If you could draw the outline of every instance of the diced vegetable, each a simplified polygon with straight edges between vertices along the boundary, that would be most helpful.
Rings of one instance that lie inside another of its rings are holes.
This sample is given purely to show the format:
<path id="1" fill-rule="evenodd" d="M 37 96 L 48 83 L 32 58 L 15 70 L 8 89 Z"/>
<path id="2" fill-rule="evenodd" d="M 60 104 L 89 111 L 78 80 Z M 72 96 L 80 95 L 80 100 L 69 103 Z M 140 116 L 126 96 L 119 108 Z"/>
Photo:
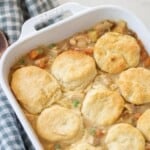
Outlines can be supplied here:
<path id="1" fill-rule="evenodd" d="M 61 150 L 61 145 L 59 144 L 55 144 L 54 149 L 55 150 Z"/>
<path id="2" fill-rule="evenodd" d="M 32 50 L 29 54 L 29 58 L 32 60 L 34 60 L 38 58 L 43 55 L 44 51 L 43 49 L 40 48 Z"/>
<path id="3" fill-rule="evenodd" d="M 87 45 L 86 39 L 79 39 L 77 43 L 77 47 L 82 48 L 86 47 Z"/>
<path id="4" fill-rule="evenodd" d="M 118 22 L 116 27 L 115 27 L 113 31 L 116 32 L 123 34 L 126 33 L 127 29 L 127 25 L 125 21 L 122 20 Z"/>
<path id="5" fill-rule="evenodd" d="M 95 30 L 92 30 L 88 31 L 88 36 L 92 42 L 96 42 L 96 41 L 98 37 L 98 35 L 96 31 Z"/>
<path id="6" fill-rule="evenodd" d="M 96 138 L 100 138 L 105 134 L 103 130 L 97 129 L 93 127 L 94 128 L 90 128 L 89 132 L 91 136 L 92 135 L 96 137 Z"/>
<path id="7" fill-rule="evenodd" d="M 150 67 L 150 56 L 144 60 L 144 66 L 146 67 Z"/>
<path id="8" fill-rule="evenodd" d="M 100 144 L 100 139 L 93 136 L 89 136 L 87 140 L 87 142 L 91 145 L 95 146 L 99 146 Z"/>
<path id="9" fill-rule="evenodd" d="M 78 107 L 80 103 L 79 100 L 73 100 L 73 105 L 76 109 Z"/>
<path id="10" fill-rule="evenodd" d="M 76 42 L 75 38 L 71 38 L 69 41 L 70 44 L 74 46 L 76 45 L 77 41 Z"/>
<path id="11" fill-rule="evenodd" d="M 93 49 L 92 48 L 90 49 L 85 49 L 83 50 L 85 54 L 92 56 L 93 54 Z"/>
<path id="12" fill-rule="evenodd" d="M 39 54 L 43 54 L 44 53 L 43 49 L 39 49 L 41 48 L 37 49 L 38 53 Z"/>
<path id="13" fill-rule="evenodd" d="M 54 43 L 51 44 L 47 47 L 50 48 L 50 49 L 56 46 L 56 44 Z"/>
<path id="14" fill-rule="evenodd" d="M 22 57 L 19 61 L 19 64 L 22 65 L 25 63 L 25 59 L 23 58 Z"/>
<path id="15" fill-rule="evenodd" d="M 81 34 L 78 34 L 73 37 L 69 40 L 70 45 L 75 47 L 78 48 L 76 47 L 80 48 L 84 48 L 87 47 L 88 43 L 88 39 L 89 41 L 87 34 L 83 33 L 79 33 Z"/>
<path id="16" fill-rule="evenodd" d="M 110 21 L 106 20 L 106 21 L 101 22 L 97 24 L 94 28 L 99 34 L 99 36 L 100 36 L 106 32 L 109 31 L 111 31 L 111 29 L 114 25 L 114 23 Z"/>
<path id="17" fill-rule="evenodd" d="M 45 57 L 38 59 L 35 61 L 35 65 L 36 65 L 41 68 L 45 68 L 49 60 L 49 58 L 48 57 Z"/>
<path id="18" fill-rule="evenodd" d="M 94 128 L 90 128 L 89 133 L 90 135 L 95 136 L 96 132 L 96 128 L 92 127 Z"/>
<path id="19" fill-rule="evenodd" d="M 90 135 L 88 139 L 88 143 L 93 145 L 96 146 L 100 145 L 101 141 L 101 137 L 102 139 L 106 133 L 106 131 L 101 129 L 99 129 L 95 127 L 89 129 L 89 133 Z"/>
<path id="20" fill-rule="evenodd" d="M 104 134 L 101 130 L 96 130 L 95 136 L 98 138 L 102 137 Z"/>
<path id="21" fill-rule="evenodd" d="M 138 120 L 141 115 L 142 114 L 138 112 L 133 115 L 133 119 Z"/>
<path id="22" fill-rule="evenodd" d="M 29 54 L 29 58 L 33 60 L 33 59 L 37 58 L 38 54 L 38 52 L 36 50 L 32 50 Z"/>

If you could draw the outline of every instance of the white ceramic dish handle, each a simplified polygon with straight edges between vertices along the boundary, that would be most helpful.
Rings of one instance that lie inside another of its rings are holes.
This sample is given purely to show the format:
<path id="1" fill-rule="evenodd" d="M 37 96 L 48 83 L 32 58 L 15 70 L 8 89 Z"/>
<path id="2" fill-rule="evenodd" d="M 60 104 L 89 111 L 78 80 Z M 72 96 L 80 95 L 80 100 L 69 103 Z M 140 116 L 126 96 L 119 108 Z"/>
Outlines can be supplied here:
<path id="1" fill-rule="evenodd" d="M 80 12 L 88 9 L 89 7 L 78 4 L 79 3 L 69 2 L 71 3 L 67 3 L 62 5 L 58 7 L 43 13 L 34 17 L 33 17 L 25 22 L 22 27 L 21 35 L 19 39 L 20 40 L 24 39 L 23 38 L 35 33 L 39 31 L 39 30 L 36 29 L 36 25 L 37 25 L 48 20 L 49 19 L 53 19 L 56 21 L 49 26 L 52 26 L 57 23 L 70 17 L 73 15 L 74 15 Z M 70 14 L 64 18 L 60 18 L 59 20 L 59 16 L 63 16 L 61 15 L 67 12 Z M 58 16 L 58 20 L 57 18 Z"/>

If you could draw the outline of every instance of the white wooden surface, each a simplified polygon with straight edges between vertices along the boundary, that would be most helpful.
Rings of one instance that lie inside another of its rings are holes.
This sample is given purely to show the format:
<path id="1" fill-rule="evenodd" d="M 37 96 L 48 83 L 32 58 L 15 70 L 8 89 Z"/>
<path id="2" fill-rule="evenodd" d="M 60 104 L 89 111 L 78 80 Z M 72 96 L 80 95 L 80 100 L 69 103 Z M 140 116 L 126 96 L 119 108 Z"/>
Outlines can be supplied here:
<path id="1" fill-rule="evenodd" d="M 104 4 L 112 4 L 119 5 L 123 7 L 127 8 L 132 11 L 144 22 L 146 26 L 150 29 L 150 0 L 59 0 L 60 4 L 67 2 L 77 2 L 84 5 L 91 6 L 96 6 Z"/>

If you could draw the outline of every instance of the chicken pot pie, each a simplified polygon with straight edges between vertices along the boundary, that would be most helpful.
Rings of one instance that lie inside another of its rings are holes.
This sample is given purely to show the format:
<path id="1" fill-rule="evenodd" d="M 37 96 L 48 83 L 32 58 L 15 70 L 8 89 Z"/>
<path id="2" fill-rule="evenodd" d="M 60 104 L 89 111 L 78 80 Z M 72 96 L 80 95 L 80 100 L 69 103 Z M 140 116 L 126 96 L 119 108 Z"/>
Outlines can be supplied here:
<path id="1" fill-rule="evenodd" d="M 146 51 L 142 43 L 134 32 L 129 29 L 125 21 L 120 21 L 116 22 L 108 20 L 104 20 L 87 30 L 76 34 L 64 40 L 57 43 L 52 43 L 48 45 L 42 45 L 33 49 L 27 54 L 21 57 L 12 67 L 10 71 L 10 85 L 13 92 L 21 106 L 25 115 L 31 124 L 41 143 L 44 150 L 127 150 L 150 150 L 149 135 L 149 123 L 150 91 L 150 57 Z"/>
<path id="2" fill-rule="evenodd" d="M 11 87 L 15 95 L 26 110 L 27 110 L 31 113 L 36 114 L 41 112 L 46 106 L 51 104 L 58 100 L 61 96 L 61 92 L 59 84 L 57 82 L 52 75 L 47 72 L 46 71 L 35 66 L 26 66 L 28 67 L 24 67 L 17 70 L 13 73 L 11 83 Z"/>

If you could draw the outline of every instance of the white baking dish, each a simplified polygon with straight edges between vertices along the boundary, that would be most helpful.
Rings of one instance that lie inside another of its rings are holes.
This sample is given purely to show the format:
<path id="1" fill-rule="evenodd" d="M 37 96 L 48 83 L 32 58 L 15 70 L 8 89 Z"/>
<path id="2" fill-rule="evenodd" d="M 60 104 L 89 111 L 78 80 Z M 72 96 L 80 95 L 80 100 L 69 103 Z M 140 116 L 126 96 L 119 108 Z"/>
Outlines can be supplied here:
<path id="1" fill-rule="evenodd" d="M 56 42 L 66 38 L 72 35 L 77 32 L 87 29 L 99 21 L 106 19 L 114 20 L 118 20 L 122 19 L 126 21 L 131 29 L 136 32 L 138 36 L 141 40 L 150 54 L 150 35 L 148 31 L 141 21 L 133 14 L 127 10 L 124 9 L 117 6 L 105 6 L 93 7 L 89 8 L 89 7 L 82 6 L 76 3 L 68 3 L 40 15 L 29 20 L 23 25 L 22 29 L 22 33 L 20 38 L 17 42 L 10 46 L 4 54 L 1 59 L 0 70 L 0 82 L 3 89 L 19 119 L 28 135 L 34 146 L 36 150 L 41 150 L 42 147 L 31 127 L 25 117 L 10 88 L 8 81 L 8 77 L 9 71 L 11 66 L 16 62 L 17 58 L 26 53 L 31 49 L 36 47 L 42 44 L 47 44 Z M 66 11 L 70 11 L 72 15 L 71 15 L 66 18 L 51 25 L 40 30 L 36 31 L 35 26 L 39 23 L 47 20 L 54 17 L 58 16 Z"/>

